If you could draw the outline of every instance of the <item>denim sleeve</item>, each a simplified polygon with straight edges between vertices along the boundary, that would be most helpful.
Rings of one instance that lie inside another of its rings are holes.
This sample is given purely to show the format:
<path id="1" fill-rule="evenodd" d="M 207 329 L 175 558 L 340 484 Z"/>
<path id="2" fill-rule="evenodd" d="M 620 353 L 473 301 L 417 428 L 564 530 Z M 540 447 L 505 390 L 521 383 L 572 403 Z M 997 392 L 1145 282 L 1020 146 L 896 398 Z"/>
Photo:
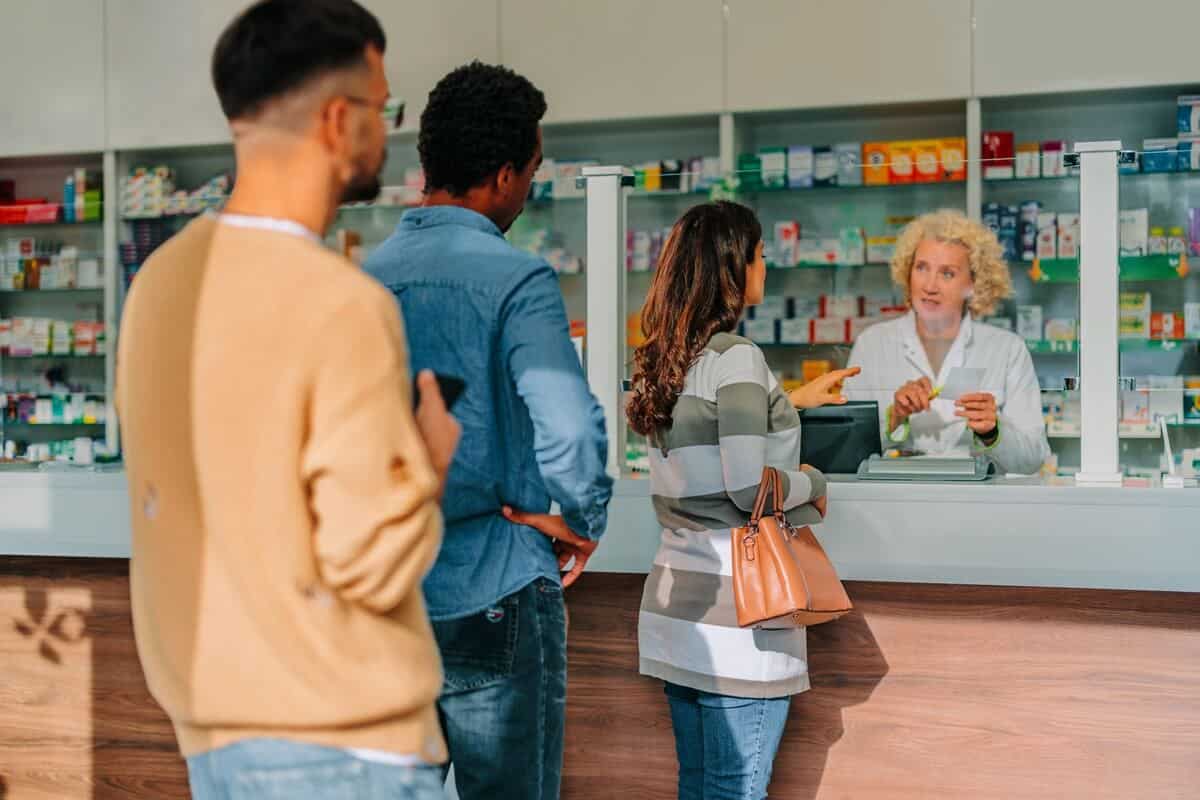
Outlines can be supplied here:
<path id="1" fill-rule="evenodd" d="M 597 540 L 605 530 L 613 483 L 606 470 L 607 438 L 603 412 L 588 385 L 570 336 L 568 321 L 557 278 L 547 264 L 526 276 L 508 295 L 501 312 L 501 353 L 517 392 L 529 409 L 533 425 L 535 454 L 542 480 L 551 499 L 558 504 L 568 525 L 581 536 Z"/>

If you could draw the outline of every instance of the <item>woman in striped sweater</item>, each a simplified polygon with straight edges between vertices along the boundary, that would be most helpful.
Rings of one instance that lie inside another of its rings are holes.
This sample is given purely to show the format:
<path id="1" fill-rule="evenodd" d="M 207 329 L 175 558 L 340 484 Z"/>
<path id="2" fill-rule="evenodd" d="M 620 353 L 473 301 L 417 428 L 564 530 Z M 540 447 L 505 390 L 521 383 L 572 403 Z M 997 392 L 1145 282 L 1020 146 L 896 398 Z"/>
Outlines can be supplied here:
<path id="1" fill-rule="evenodd" d="M 799 464 L 800 422 L 792 400 L 808 406 L 836 399 L 823 393 L 852 371 L 837 372 L 795 399 L 784 395 L 758 347 L 733 333 L 745 307 L 763 300 L 766 270 L 760 224 L 751 210 L 735 203 L 719 202 L 692 207 L 675 225 L 666 244 L 642 314 L 645 343 L 637 349 L 628 418 L 631 428 L 649 439 L 651 499 L 663 530 L 661 544 L 644 589 L 639 619 L 640 671 L 664 681 L 676 740 L 680 800 L 764 798 L 786 720 L 791 696 L 809 689 L 805 629 L 746 629 L 738 627 L 733 599 L 730 529 L 747 523 L 765 464 L 781 470 L 789 519 L 798 525 L 820 522 L 825 512 L 825 479 L 818 471 Z"/>

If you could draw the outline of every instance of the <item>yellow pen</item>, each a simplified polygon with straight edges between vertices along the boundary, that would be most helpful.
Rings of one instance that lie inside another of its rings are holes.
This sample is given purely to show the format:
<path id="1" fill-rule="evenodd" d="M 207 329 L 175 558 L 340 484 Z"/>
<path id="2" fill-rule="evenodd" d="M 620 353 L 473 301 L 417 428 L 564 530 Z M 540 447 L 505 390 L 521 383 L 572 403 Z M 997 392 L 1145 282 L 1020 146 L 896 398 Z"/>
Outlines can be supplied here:
<path id="1" fill-rule="evenodd" d="M 934 388 L 930 396 L 930 400 L 937 398 L 942 390 L 943 386 L 939 386 Z"/>

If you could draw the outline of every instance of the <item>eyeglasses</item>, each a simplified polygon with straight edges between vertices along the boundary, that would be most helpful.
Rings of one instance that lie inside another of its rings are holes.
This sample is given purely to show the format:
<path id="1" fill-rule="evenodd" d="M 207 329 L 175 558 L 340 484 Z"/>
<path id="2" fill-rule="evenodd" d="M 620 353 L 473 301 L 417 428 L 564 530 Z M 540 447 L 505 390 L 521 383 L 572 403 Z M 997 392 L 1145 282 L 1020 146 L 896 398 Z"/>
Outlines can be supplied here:
<path id="1" fill-rule="evenodd" d="M 403 126 L 405 107 L 405 100 L 389 97 L 379 112 L 383 118 L 386 126 L 390 126 L 390 130 L 398 130 Z M 345 94 L 345 99 L 351 103 L 372 108 L 378 108 L 375 103 L 369 99 Z"/>

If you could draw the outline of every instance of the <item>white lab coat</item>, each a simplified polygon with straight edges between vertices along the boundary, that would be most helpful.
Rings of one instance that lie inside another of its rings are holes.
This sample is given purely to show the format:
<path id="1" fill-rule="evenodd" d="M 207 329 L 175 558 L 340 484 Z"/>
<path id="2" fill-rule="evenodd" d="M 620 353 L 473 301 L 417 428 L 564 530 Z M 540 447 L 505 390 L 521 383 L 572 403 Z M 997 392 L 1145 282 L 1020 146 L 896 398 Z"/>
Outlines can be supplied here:
<path id="1" fill-rule="evenodd" d="M 860 334 L 847 365 L 862 367 L 861 375 L 845 381 L 847 399 L 878 401 L 884 446 L 899 446 L 937 455 L 985 454 L 1001 473 L 1036 474 L 1047 458 L 1050 450 L 1046 439 L 1039 384 L 1026 343 L 1013 333 L 987 324 L 975 322 L 967 314 L 939 372 L 935 375 L 917 333 L 915 315 L 911 310 L 906 316 L 871 326 Z M 995 395 L 998 414 L 999 438 L 990 450 L 977 440 L 961 417 L 955 417 L 954 401 L 935 397 L 929 411 L 910 416 L 908 437 L 899 443 L 889 437 L 887 414 L 896 390 L 907 382 L 927 376 L 935 387 L 943 384 L 954 367 L 984 368 L 981 390 Z"/>

